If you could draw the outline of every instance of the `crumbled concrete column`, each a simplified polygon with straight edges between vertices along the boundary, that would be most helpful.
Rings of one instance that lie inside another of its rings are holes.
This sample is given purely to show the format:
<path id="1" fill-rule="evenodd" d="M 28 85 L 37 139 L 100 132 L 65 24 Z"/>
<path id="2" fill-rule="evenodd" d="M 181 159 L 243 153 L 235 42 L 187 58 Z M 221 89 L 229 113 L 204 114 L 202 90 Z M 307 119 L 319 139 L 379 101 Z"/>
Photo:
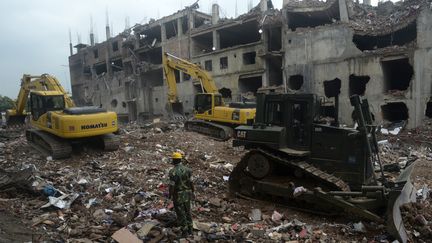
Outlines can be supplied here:
<path id="1" fill-rule="evenodd" d="M 188 25 L 190 31 L 192 29 L 195 28 L 195 19 L 193 14 L 189 13 L 188 15 L 189 27 Z"/>
<path id="2" fill-rule="evenodd" d="M 107 41 L 106 44 L 105 61 L 106 65 L 107 73 L 108 78 L 112 77 L 112 67 L 110 59 L 110 46 L 111 42 L 109 41 Z"/>
<path id="3" fill-rule="evenodd" d="M 260 9 L 263 13 L 264 12 L 268 10 L 267 0 L 260 0 Z"/>
<path id="4" fill-rule="evenodd" d="M 164 22 L 162 25 L 161 23 L 161 41 L 164 42 L 165 42 L 167 38 L 166 33 L 166 27 Z"/>
<path id="5" fill-rule="evenodd" d="M 183 19 L 179 18 L 177 20 L 177 36 L 180 37 L 182 36 L 183 32 L 182 20 Z"/>
<path id="6" fill-rule="evenodd" d="M 94 34 L 92 33 L 90 33 L 90 45 L 93 46 L 94 46 L 95 42 L 94 44 Z"/>
<path id="7" fill-rule="evenodd" d="M 343 22 L 349 22 L 348 10 L 347 7 L 346 0 L 339 0 L 339 4 L 340 20 Z"/>
<path id="8" fill-rule="evenodd" d="M 213 4 L 212 7 L 212 24 L 214 25 L 218 23 L 220 18 L 219 13 L 219 5 L 217 4 Z"/>
<path id="9" fill-rule="evenodd" d="M 213 34 L 213 51 L 215 50 L 219 50 L 220 48 L 220 35 L 218 31 L 214 30 L 212 34 Z"/>
<path id="10" fill-rule="evenodd" d="M 109 40 L 110 38 L 110 28 L 108 24 L 105 29 L 106 29 L 106 40 Z"/>
<path id="11" fill-rule="evenodd" d="M 262 76 L 262 87 L 269 87 L 270 81 L 269 83 L 270 78 L 269 74 L 270 76 L 269 70 L 270 70 L 269 66 L 269 62 L 270 61 L 266 60 L 264 62 L 264 67 L 265 71 Z"/>

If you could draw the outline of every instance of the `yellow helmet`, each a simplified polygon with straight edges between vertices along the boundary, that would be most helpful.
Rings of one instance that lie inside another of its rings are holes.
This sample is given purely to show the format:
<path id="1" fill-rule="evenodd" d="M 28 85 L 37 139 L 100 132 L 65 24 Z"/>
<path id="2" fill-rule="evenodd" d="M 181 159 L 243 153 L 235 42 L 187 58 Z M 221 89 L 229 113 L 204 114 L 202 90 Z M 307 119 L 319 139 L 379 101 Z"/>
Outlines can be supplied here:
<path id="1" fill-rule="evenodd" d="M 182 159 L 182 154 L 177 152 L 174 152 L 172 155 L 172 159 Z"/>

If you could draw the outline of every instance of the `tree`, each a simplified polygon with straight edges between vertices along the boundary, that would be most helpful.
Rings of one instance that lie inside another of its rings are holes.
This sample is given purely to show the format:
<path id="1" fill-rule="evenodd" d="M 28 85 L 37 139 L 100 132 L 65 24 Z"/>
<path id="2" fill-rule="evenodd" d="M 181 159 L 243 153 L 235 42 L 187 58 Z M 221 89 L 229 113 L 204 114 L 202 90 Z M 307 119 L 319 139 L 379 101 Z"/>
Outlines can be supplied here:
<path id="1" fill-rule="evenodd" d="M 3 112 L 14 107 L 14 102 L 13 100 L 6 96 L 1 96 L 0 94 L 0 112 Z"/>

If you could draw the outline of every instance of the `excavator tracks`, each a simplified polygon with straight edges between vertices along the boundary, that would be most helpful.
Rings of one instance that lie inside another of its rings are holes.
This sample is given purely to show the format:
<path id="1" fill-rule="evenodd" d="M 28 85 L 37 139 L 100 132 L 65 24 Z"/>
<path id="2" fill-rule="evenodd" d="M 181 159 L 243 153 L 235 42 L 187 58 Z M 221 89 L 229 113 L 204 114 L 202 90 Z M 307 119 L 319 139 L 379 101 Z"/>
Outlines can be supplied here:
<path id="1" fill-rule="evenodd" d="M 231 138 L 233 134 L 233 129 L 230 127 L 219 124 L 214 123 L 201 120 L 190 120 L 185 122 L 185 127 L 187 131 L 192 131 L 206 135 L 211 137 L 217 140 L 224 141 L 225 141 Z"/>
<path id="2" fill-rule="evenodd" d="M 120 142 L 119 137 L 113 134 L 106 134 L 102 136 L 103 147 L 105 151 L 114 151 L 118 149 L 119 147 Z"/>
<path id="3" fill-rule="evenodd" d="M 350 192 L 350 188 L 344 181 L 330 174 L 325 172 L 310 164 L 304 161 L 304 157 L 293 158 L 280 153 L 270 152 L 263 149 L 253 149 L 247 153 L 237 165 L 232 172 L 229 179 L 229 188 L 231 193 L 245 197 L 252 197 L 256 198 L 269 197 L 273 198 L 278 196 L 285 199 L 289 199 L 295 207 L 304 204 L 310 206 L 316 198 L 305 196 L 295 204 L 296 199 L 293 194 L 296 187 L 303 187 L 312 192 L 318 186 L 323 187 L 327 190 L 342 191 Z M 287 177 L 283 177 L 284 181 L 277 180 L 270 175 L 259 174 L 262 171 L 271 170 L 272 165 L 266 165 L 261 161 L 261 166 L 255 169 L 249 168 L 254 157 L 259 157 L 262 156 L 274 165 L 283 166 L 285 170 L 293 171 L 293 176 Z M 296 178 L 302 174 L 303 179 Z M 256 178 L 258 174 L 259 175 L 263 178 Z M 311 206 L 308 210 L 313 210 Z M 313 181 L 314 183 L 307 182 Z"/>
<path id="4" fill-rule="evenodd" d="M 70 157 L 72 150 L 70 143 L 43 131 L 39 130 L 32 129 L 28 129 L 26 132 L 26 137 L 28 142 L 34 147 L 41 152 L 47 153 L 54 159 L 60 159 Z"/>

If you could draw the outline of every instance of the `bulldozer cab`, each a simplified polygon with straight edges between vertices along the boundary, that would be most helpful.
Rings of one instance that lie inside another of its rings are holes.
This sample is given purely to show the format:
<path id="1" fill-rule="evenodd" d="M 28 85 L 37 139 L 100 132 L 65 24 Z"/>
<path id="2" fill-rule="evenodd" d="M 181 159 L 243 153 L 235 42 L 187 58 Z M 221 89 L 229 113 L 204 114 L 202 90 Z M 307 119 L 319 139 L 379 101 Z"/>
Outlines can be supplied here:
<path id="1" fill-rule="evenodd" d="M 200 93 L 195 96 L 194 107 L 195 113 L 200 114 L 206 114 L 211 115 L 213 114 L 213 110 L 215 106 L 222 106 L 223 104 L 222 97 L 220 94 L 204 93 Z"/>
<path id="2" fill-rule="evenodd" d="M 39 92 L 32 92 L 30 95 L 30 110 L 32 115 L 31 115 L 33 120 L 38 120 L 40 116 L 44 114 L 49 111 L 61 111 L 65 109 L 65 106 L 64 95 L 52 94 L 42 94 Z"/>
<path id="3" fill-rule="evenodd" d="M 285 135 L 284 142 L 286 146 L 293 149 L 308 150 L 310 145 L 311 133 L 311 124 L 312 124 L 315 112 L 314 108 L 317 99 L 313 96 L 308 94 L 302 95 L 283 95 L 258 95 L 258 104 L 265 112 L 257 114 L 256 123 L 271 126 L 278 126 L 285 129 Z"/>

